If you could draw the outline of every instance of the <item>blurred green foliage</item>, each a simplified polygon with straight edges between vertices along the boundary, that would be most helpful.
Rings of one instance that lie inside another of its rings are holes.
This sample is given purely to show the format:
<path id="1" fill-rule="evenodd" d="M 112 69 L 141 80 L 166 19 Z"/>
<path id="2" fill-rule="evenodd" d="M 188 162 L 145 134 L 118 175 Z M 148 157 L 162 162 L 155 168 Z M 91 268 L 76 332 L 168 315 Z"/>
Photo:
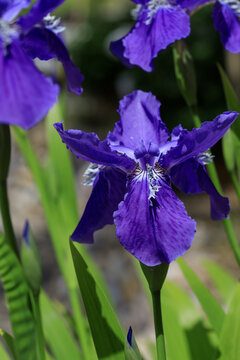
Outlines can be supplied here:
<path id="1" fill-rule="evenodd" d="M 68 0 L 67 4 L 61 10 L 70 19 L 75 21 L 76 29 L 74 40 L 70 48 L 72 57 L 85 76 L 83 96 L 92 97 L 103 99 L 105 109 L 109 106 L 107 114 L 99 109 L 81 114 L 81 124 L 90 124 L 95 128 L 105 127 L 109 128 L 117 119 L 117 115 L 114 111 L 118 106 L 118 100 L 125 94 L 135 89 L 141 89 L 147 91 L 152 91 L 163 104 L 161 111 L 163 119 L 171 129 L 180 121 L 187 127 L 191 127 L 191 122 L 189 114 L 177 86 L 173 68 L 172 50 L 170 46 L 154 60 L 155 72 L 147 73 L 136 67 L 128 69 L 117 59 L 112 56 L 108 48 L 110 41 L 126 34 L 134 23 L 131 17 L 130 9 L 133 4 L 129 1 L 121 1 L 121 4 L 112 0 L 99 2 L 95 0 L 79 3 L 74 0 Z M 192 16 L 191 23 L 192 30 L 190 35 L 187 39 L 187 44 L 193 56 L 198 80 L 198 97 L 201 119 L 208 120 L 226 109 L 218 71 L 216 67 L 217 62 L 223 63 L 224 50 L 220 41 L 219 35 L 214 29 L 211 14 L 212 7 L 208 5 Z M 89 112 L 94 117 L 90 117 Z"/>

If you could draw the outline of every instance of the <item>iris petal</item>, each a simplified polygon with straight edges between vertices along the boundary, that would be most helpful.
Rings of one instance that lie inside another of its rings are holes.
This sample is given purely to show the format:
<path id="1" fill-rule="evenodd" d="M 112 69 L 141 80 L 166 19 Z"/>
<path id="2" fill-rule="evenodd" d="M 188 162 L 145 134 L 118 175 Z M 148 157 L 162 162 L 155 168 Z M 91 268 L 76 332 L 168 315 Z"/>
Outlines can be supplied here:
<path id="1" fill-rule="evenodd" d="M 190 33 L 190 21 L 189 17 L 183 9 L 179 6 L 169 6 L 159 7 L 150 24 L 147 24 L 143 21 L 138 21 L 135 26 L 127 36 L 122 39 L 122 48 L 119 43 L 112 45 L 113 52 L 120 55 L 120 58 L 124 57 L 132 65 L 138 65 L 144 70 L 149 72 L 153 70 L 153 64 L 152 60 L 157 56 L 159 51 L 163 50 L 170 44 L 177 40 L 187 37 Z M 121 52 L 124 48 L 124 53 Z"/>
<path id="2" fill-rule="evenodd" d="M 58 60 L 62 62 L 67 78 L 68 87 L 69 91 L 71 91 L 77 94 L 81 94 L 82 90 L 81 84 L 84 78 L 79 69 L 75 66 L 71 60 L 67 50 L 61 39 L 52 31 L 47 29 L 39 28 L 33 28 L 30 32 L 26 34 L 22 41 L 24 48 L 28 54 L 32 57 L 37 57 L 43 60 L 47 60 L 56 56 Z"/>
<path id="3" fill-rule="evenodd" d="M 186 131 L 182 132 L 175 146 L 174 146 L 164 155 L 163 160 L 162 167 L 171 167 L 185 161 L 202 153 L 206 151 L 214 145 L 218 141 L 219 141 L 231 125 L 237 118 L 239 114 L 233 111 L 229 111 L 223 113 L 218 116 L 212 121 L 202 123 L 201 127 L 198 129 L 195 128 L 191 131 Z"/>
<path id="4" fill-rule="evenodd" d="M 205 3 L 209 2 L 209 0 L 177 0 L 177 3 L 183 8 L 189 9 L 191 11 L 195 9 L 199 6 L 204 4 Z"/>
<path id="5" fill-rule="evenodd" d="M 36 24 L 40 22 L 47 14 L 51 12 L 59 6 L 65 1 L 63 0 L 39 0 L 37 1 L 36 1 L 27 15 L 20 17 L 18 21 L 17 22 L 25 31 L 30 29 Z"/>
<path id="6" fill-rule="evenodd" d="M 194 220 L 191 219 L 187 214 L 183 204 L 176 196 L 172 190 L 168 185 L 161 183 L 155 199 L 149 200 L 149 186 L 147 176 L 143 175 L 141 179 L 137 178 L 131 180 L 129 184 L 129 190 L 124 199 L 119 205 L 118 210 L 114 212 L 114 222 L 117 228 L 116 233 L 122 245 L 141 262 L 149 266 L 154 266 L 164 262 L 169 263 L 185 253 L 192 243 L 194 237 L 196 225 Z"/>
<path id="7" fill-rule="evenodd" d="M 76 156 L 82 158 L 83 160 L 92 162 L 97 164 L 109 166 L 115 166 L 122 167 L 126 169 L 131 169 L 135 167 L 135 162 L 131 159 L 124 155 L 118 153 L 110 148 L 107 141 L 100 141 L 98 137 L 95 133 L 86 133 L 80 130 L 63 130 L 63 126 L 62 123 L 53 124 L 66 145 Z"/>
<path id="8" fill-rule="evenodd" d="M 135 151 L 135 149 L 139 147 L 140 142 L 142 142 L 147 151 L 155 146 L 159 147 L 167 141 L 169 137 L 169 133 L 165 125 L 162 121 L 160 115 L 160 109 L 161 103 L 149 91 L 149 93 L 138 90 L 124 97 L 120 102 L 119 112 L 121 121 L 117 122 L 113 131 L 109 136 L 111 139 L 115 138 L 118 142 L 126 147 Z"/>
<path id="9" fill-rule="evenodd" d="M 207 172 L 204 166 L 195 159 L 189 159 L 182 163 L 173 167 L 170 171 L 171 180 L 180 190 L 187 194 L 198 194 L 204 192 L 208 194 L 210 198 L 211 208 L 211 218 L 214 220 L 219 220 L 223 219 L 227 217 L 230 211 L 229 202 L 228 198 L 222 196 L 218 193 Z"/>
<path id="10" fill-rule="evenodd" d="M 113 213 L 117 208 L 119 203 L 123 198 L 126 191 L 126 174 L 118 170 L 109 167 L 104 169 L 100 170 L 95 181 L 91 195 L 89 199 L 82 217 L 77 227 L 71 237 L 75 241 L 82 243 L 93 243 L 93 233 L 108 224 L 113 224 Z"/>
<path id="11" fill-rule="evenodd" d="M 30 6 L 31 0 L 15 0 L 9 1 L 11 0 L 7 0 L 5 1 L 1 1 L 0 4 L 0 17 L 2 13 L 3 14 L 2 17 L 4 21 L 10 22 L 21 10 Z"/>
<path id="12" fill-rule="evenodd" d="M 29 129 L 39 122 L 47 113 L 57 100 L 59 89 L 57 85 L 52 84 L 51 80 L 40 73 L 31 60 L 23 51 L 18 41 L 13 41 L 11 45 L 7 48 L 8 54 L 6 55 L 0 43 L 0 76 L 1 80 L 0 93 L 0 122 L 2 123 L 16 125 L 20 126 L 24 129 Z"/>
<path id="13" fill-rule="evenodd" d="M 221 40 L 224 46 L 229 52 L 236 53 L 240 52 L 240 21 L 238 17 L 230 7 L 230 6 L 223 4 L 216 0 L 213 10 L 212 15 L 215 29 L 220 32 Z"/>

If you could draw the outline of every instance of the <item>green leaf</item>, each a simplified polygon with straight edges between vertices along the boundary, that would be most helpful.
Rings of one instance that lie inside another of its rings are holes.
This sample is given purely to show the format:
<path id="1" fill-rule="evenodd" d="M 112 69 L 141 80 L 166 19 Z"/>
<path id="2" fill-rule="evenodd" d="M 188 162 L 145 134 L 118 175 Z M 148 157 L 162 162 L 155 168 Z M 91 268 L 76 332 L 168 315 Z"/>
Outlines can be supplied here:
<path id="1" fill-rule="evenodd" d="M 232 111 L 236 111 L 240 113 L 240 105 L 234 90 L 226 74 L 220 64 L 217 64 L 220 74 L 227 104 L 228 109 Z M 240 140 L 240 124 L 239 117 L 233 124 L 231 127 L 232 130 L 236 135 Z"/>
<path id="2" fill-rule="evenodd" d="M 58 360 L 83 359 L 72 334 L 64 319 L 57 311 L 54 305 L 44 292 L 40 292 L 40 303 L 44 333 L 46 341 L 50 349 L 54 356 Z"/>
<path id="3" fill-rule="evenodd" d="M 0 330 L 0 334 L 4 340 L 11 354 L 12 354 L 14 359 L 16 359 L 16 355 L 15 348 L 14 339 L 10 334 L 5 331 L 1 329 Z"/>
<path id="4" fill-rule="evenodd" d="M 229 310 L 226 316 L 224 321 L 220 338 L 220 346 L 222 354 L 220 360 L 235 360 L 239 359 L 240 351 L 240 306 L 239 307 L 240 301 L 240 284 L 238 284 L 235 291 Z"/>
<path id="5" fill-rule="evenodd" d="M 77 223 L 76 216 L 72 210 L 68 212 L 74 216 L 66 215 L 62 208 L 70 209 L 72 205 L 72 197 L 69 198 L 62 193 L 69 187 L 69 180 L 64 185 L 64 180 L 70 177 L 66 173 L 66 177 L 61 173 L 61 196 L 57 196 L 52 186 L 49 186 L 49 177 L 56 181 L 60 174 L 52 173 L 53 169 L 49 172 L 45 171 L 39 161 L 31 145 L 26 132 L 17 127 L 13 127 L 15 139 L 31 171 L 38 188 L 51 237 L 58 263 L 66 283 L 73 313 L 73 317 L 76 327 L 77 334 L 85 355 L 86 359 L 91 360 L 91 353 L 89 349 L 87 329 L 85 325 L 85 320 L 81 311 L 80 304 L 78 285 L 68 241 L 70 235 Z M 104 289 L 107 288 L 99 272 L 82 245 L 81 250 L 82 255 L 94 274 L 95 277 Z M 61 144 L 63 150 L 66 154 L 68 151 L 65 145 Z M 62 196 L 64 199 L 64 206 L 58 202 Z M 60 166 L 54 167 L 55 171 L 60 170 Z M 63 156 L 64 161 L 68 161 L 67 156 Z M 105 291 L 109 298 L 110 300 L 109 292 Z"/>
<path id="6" fill-rule="evenodd" d="M 70 241 L 70 246 L 71 250 L 76 273 L 82 297 L 89 323 L 96 351 L 99 359 L 111 359 L 113 360 L 124 359 L 124 349 L 125 337 L 112 307 L 104 293 L 99 285 L 96 281 L 93 274 L 85 261 L 74 245 L 72 241 Z"/>
<path id="7" fill-rule="evenodd" d="M 221 297 L 225 304 L 229 304 L 231 300 L 238 282 L 225 270 L 220 266 L 211 261 L 207 260 L 204 260 L 203 264 L 207 272 L 216 288 L 221 296 Z"/>
<path id="8" fill-rule="evenodd" d="M 177 262 L 181 269 L 192 290 L 197 297 L 213 328 L 218 336 L 220 336 L 222 325 L 224 320 L 225 314 L 223 310 L 220 305 L 215 298 L 206 287 L 190 267 L 184 262 L 182 258 L 178 258 Z"/>
<path id="9" fill-rule="evenodd" d="M 222 145 L 224 160 L 226 167 L 229 172 L 234 171 L 236 162 L 235 145 L 234 133 L 233 133 L 231 129 L 229 129 L 225 134 L 223 138 L 222 139 Z"/>
<path id="10" fill-rule="evenodd" d="M 3 360 L 11 360 L 8 354 L 4 348 L 2 343 L 0 341 L 0 359 Z"/>
<path id="11" fill-rule="evenodd" d="M 34 320 L 32 314 L 29 309 L 29 292 L 27 283 L 25 279 L 23 271 L 16 256 L 6 243 L 4 237 L 0 234 L 0 274 L 3 284 L 8 304 L 9 314 L 15 341 L 15 349 L 18 360 L 37 360 L 36 348 L 36 340 Z"/>
<path id="12" fill-rule="evenodd" d="M 169 359 L 177 360 L 188 359 L 200 360 L 205 359 L 211 359 L 216 352 L 218 343 L 216 337 L 212 331 L 207 326 L 203 320 L 202 314 L 193 301 L 189 294 L 188 294 L 177 285 L 171 282 L 167 281 L 163 288 L 163 295 L 162 300 L 163 304 L 164 326 L 168 346 L 167 349 Z M 181 355 L 184 353 L 184 357 Z"/>
<path id="13" fill-rule="evenodd" d="M 47 176 L 51 175 L 53 184 L 51 193 L 61 210 L 63 217 L 67 224 L 71 224 L 73 228 L 78 223 L 77 196 L 75 186 L 73 167 L 71 162 L 70 153 L 62 142 L 60 137 L 53 125 L 54 123 L 63 121 L 63 115 L 61 111 L 61 104 L 57 103 L 48 114 L 46 121 L 46 129 L 48 145 L 48 166 L 46 170 Z"/>

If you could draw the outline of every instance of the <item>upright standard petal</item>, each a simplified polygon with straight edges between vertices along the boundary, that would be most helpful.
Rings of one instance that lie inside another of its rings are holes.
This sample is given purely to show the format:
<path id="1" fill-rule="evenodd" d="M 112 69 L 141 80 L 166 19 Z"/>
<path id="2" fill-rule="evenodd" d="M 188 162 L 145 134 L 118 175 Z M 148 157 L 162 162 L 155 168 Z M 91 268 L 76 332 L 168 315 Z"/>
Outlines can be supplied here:
<path id="1" fill-rule="evenodd" d="M 170 173 L 171 179 L 175 186 L 176 186 L 182 191 L 187 194 L 198 194 L 204 192 L 208 194 L 210 198 L 211 210 L 211 218 L 214 220 L 219 220 L 223 219 L 227 217 L 230 211 L 229 202 L 228 198 L 221 196 L 216 189 L 209 176 L 204 166 L 196 159 L 189 159 L 184 162 L 171 168 Z"/>
<path id="2" fill-rule="evenodd" d="M 154 144 L 158 148 L 168 140 L 169 136 L 168 130 L 160 117 L 160 108 L 161 104 L 152 93 L 138 90 L 124 97 L 120 102 L 120 106 L 118 111 L 120 115 L 120 121 L 116 123 L 115 127 L 109 138 L 115 138 L 122 145 L 133 150 L 137 149 L 141 142 L 148 152 Z"/>
<path id="3" fill-rule="evenodd" d="M 223 113 L 218 116 L 212 121 L 202 123 L 201 127 L 197 129 L 195 128 L 191 131 L 186 131 L 182 132 L 176 145 L 171 148 L 163 157 L 162 166 L 170 168 L 176 165 L 185 161 L 190 158 L 194 157 L 206 151 L 214 145 L 218 141 L 219 141 L 231 125 L 237 118 L 239 114 L 233 111 L 228 111 Z"/>
<path id="4" fill-rule="evenodd" d="M 116 226 L 116 233 L 122 245 L 141 262 L 148 266 L 155 266 L 164 262 L 170 263 L 178 257 L 182 255 L 188 250 L 192 243 L 194 238 L 196 226 L 195 221 L 190 218 L 187 214 L 183 204 L 176 196 L 170 187 L 163 182 L 159 184 L 159 188 L 157 193 L 155 199 L 149 199 L 149 184 L 147 176 L 142 175 L 141 179 L 139 177 L 131 177 L 129 185 L 129 190 L 124 199 L 119 205 L 118 209 L 114 214 L 114 222 Z"/>
<path id="5" fill-rule="evenodd" d="M 119 170 L 106 167 L 99 171 L 94 183 L 92 192 L 85 209 L 82 217 L 77 227 L 71 237 L 72 240 L 82 243 L 93 243 L 93 233 L 108 224 L 113 224 L 113 213 L 118 207 L 119 202 L 122 201 L 126 192 L 126 174 Z"/>
<path id="6" fill-rule="evenodd" d="M 24 129 L 29 129 L 39 122 L 47 113 L 57 100 L 59 89 L 57 85 L 52 84 L 51 80 L 40 73 L 33 63 L 23 51 L 18 41 L 17 40 L 12 42 L 10 46 L 6 49 L 3 48 L 0 42 L 0 76 L 1 80 L 0 93 L 0 122 L 2 123 L 20 126 Z M 8 53 L 4 54 L 6 50 Z"/>
<path id="7" fill-rule="evenodd" d="M 1 0 L 0 3 L 0 17 L 2 17 L 6 22 L 10 22 L 21 10 L 30 6 L 31 0 Z"/>
<path id="8" fill-rule="evenodd" d="M 138 65 L 144 70 L 149 72 L 153 70 L 153 64 L 152 60 L 157 56 L 159 51 L 163 50 L 170 44 L 177 40 L 187 37 L 190 33 L 190 21 L 189 17 L 183 9 L 179 6 L 165 5 L 167 6 L 159 6 L 156 12 L 150 20 L 144 16 L 145 19 L 139 19 L 135 26 L 131 31 L 122 41 L 124 52 L 121 56 L 127 59 L 131 65 Z M 118 44 L 118 51 L 120 48 Z"/>
<path id="9" fill-rule="evenodd" d="M 27 15 L 20 17 L 17 22 L 26 32 L 26 30 L 30 30 L 34 25 L 38 23 L 49 13 L 59 6 L 65 1 L 63 0 L 37 0 L 32 7 L 32 8 Z"/>
<path id="10" fill-rule="evenodd" d="M 128 169 L 133 169 L 135 166 L 135 162 L 131 159 L 126 156 L 119 153 L 111 149 L 107 141 L 100 141 L 98 137 L 95 133 L 86 133 L 80 130 L 66 130 L 64 131 L 62 123 L 55 123 L 54 126 L 58 132 L 63 141 L 66 145 L 77 157 L 87 161 L 102 165 L 118 167 Z"/>
<path id="11" fill-rule="evenodd" d="M 22 40 L 22 44 L 25 50 L 32 58 L 37 57 L 43 60 L 47 60 L 56 56 L 58 60 L 62 62 L 67 78 L 68 90 L 77 94 L 81 94 L 82 90 L 81 84 L 84 78 L 80 71 L 73 63 L 64 44 L 60 38 L 52 31 L 48 29 L 44 28 L 34 28 L 25 35 Z"/>
<path id="12" fill-rule="evenodd" d="M 232 53 L 236 53 L 240 52 L 240 4 L 238 0 L 232 1 L 226 1 L 226 5 L 224 1 L 216 1 L 213 10 L 212 15 L 215 29 L 219 31 L 220 33 L 221 40 L 226 50 Z M 233 10 L 236 9 L 236 11 Z"/>

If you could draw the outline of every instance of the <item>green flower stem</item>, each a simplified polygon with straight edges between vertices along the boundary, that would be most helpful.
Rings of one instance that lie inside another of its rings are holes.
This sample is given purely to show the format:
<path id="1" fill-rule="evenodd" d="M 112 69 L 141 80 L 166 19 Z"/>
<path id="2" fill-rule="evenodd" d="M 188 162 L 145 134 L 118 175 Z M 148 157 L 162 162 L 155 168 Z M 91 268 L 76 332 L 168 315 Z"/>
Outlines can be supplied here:
<path id="1" fill-rule="evenodd" d="M 230 217 L 226 219 L 223 219 L 222 221 L 227 235 L 236 260 L 240 267 L 240 246 L 239 246 L 237 238 L 234 231 Z M 214 162 L 211 162 L 211 163 L 207 165 L 208 173 L 216 188 L 219 193 L 222 194 L 222 189 L 221 185 L 216 169 Z M 193 119 L 194 124 L 196 127 L 200 127 L 201 123 L 197 110 L 197 107 L 190 107 L 190 111 Z"/>
<path id="2" fill-rule="evenodd" d="M 140 265 L 144 275 L 148 283 L 149 288 L 151 293 L 153 308 L 154 323 L 155 327 L 156 343 L 158 360 L 166 360 L 166 356 L 164 336 L 163 325 L 162 321 L 161 298 L 161 290 L 167 275 L 168 270 L 169 266 L 166 262 L 159 265 L 151 267 L 152 266 L 147 266 L 140 262 Z"/>
<path id="3" fill-rule="evenodd" d="M 11 247 L 16 254 L 19 259 L 19 255 L 18 250 L 13 228 L 10 214 L 8 197 L 7 192 L 7 180 L 10 160 L 11 152 L 11 144 L 10 131 L 9 126 L 4 124 L 0 124 L 0 207 L 2 220 L 5 234 L 5 238 L 7 242 Z"/>
<path id="4" fill-rule="evenodd" d="M 240 188 L 237 177 L 234 170 L 232 171 L 229 172 L 236 192 L 238 199 L 240 205 Z"/>
<path id="5" fill-rule="evenodd" d="M 40 307 L 39 302 L 39 295 L 34 295 L 32 291 L 30 291 L 31 305 L 32 303 L 33 312 L 35 320 L 35 325 L 37 336 L 37 348 L 38 360 L 44 360 L 46 359 L 44 341 L 44 337 L 42 324 L 42 320 Z"/>
<path id="6" fill-rule="evenodd" d="M 162 319 L 161 298 L 161 292 L 162 291 L 159 290 L 155 291 L 151 291 L 153 308 L 154 321 L 155 331 L 156 340 L 157 354 L 157 359 L 160 360 L 166 360 L 166 354 L 164 337 L 163 324 Z"/>

